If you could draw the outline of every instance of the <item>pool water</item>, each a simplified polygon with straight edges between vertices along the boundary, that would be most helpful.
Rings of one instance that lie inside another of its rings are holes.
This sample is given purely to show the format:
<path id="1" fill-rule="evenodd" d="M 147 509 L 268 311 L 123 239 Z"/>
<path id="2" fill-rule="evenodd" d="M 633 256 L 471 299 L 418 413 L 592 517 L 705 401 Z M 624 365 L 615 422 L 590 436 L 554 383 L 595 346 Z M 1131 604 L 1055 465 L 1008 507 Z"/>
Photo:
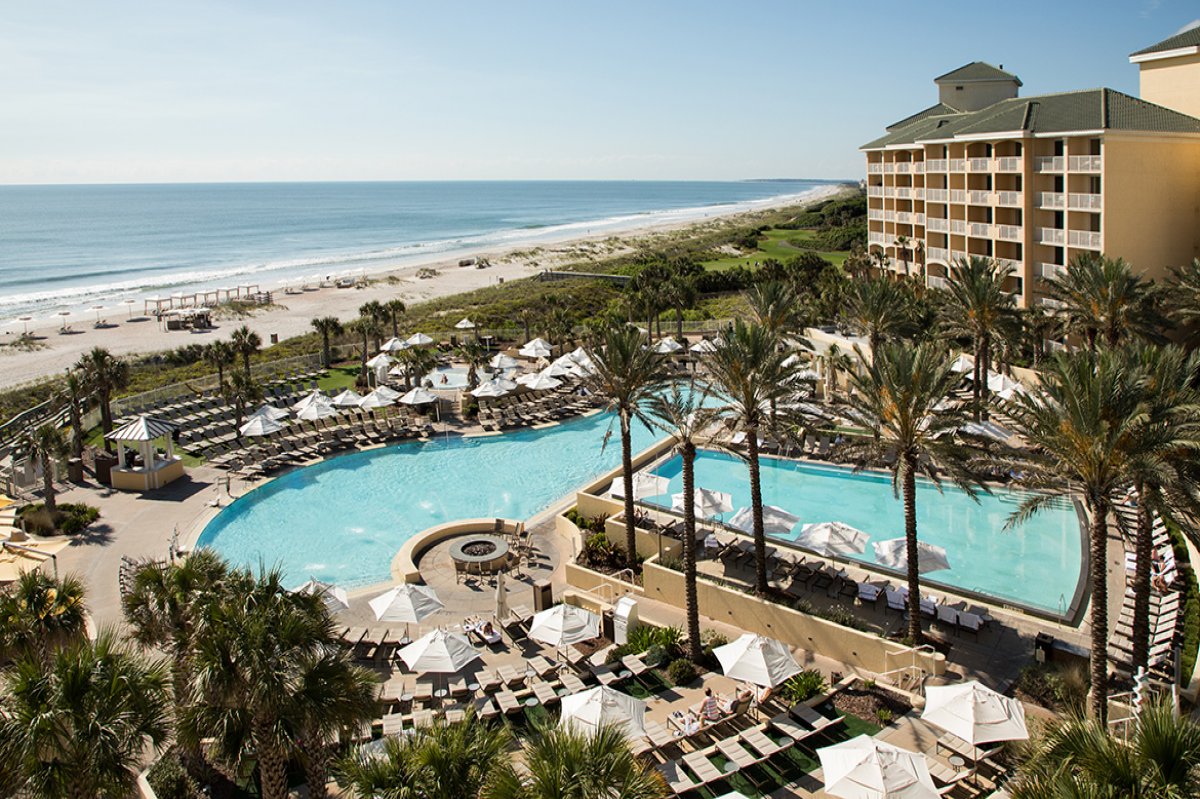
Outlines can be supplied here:
<path id="1" fill-rule="evenodd" d="M 426 374 L 422 379 L 421 384 L 424 385 L 427 380 L 434 389 L 465 389 L 468 384 L 468 369 L 464 366 L 441 366 Z M 478 370 L 478 377 L 481 382 L 489 379 L 493 374 L 491 370 L 485 367 Z M 514 368 L 505 371 L 506 377 L 516 372 Z"/>
<path id="2" fill-rule="evenodd" d="M 390 579 L 390 562 L 410 536 L 439 523 L 473 517 L 529 518 L 620 463 L 620 429 L 613 424 L 611 440 L 602 448 L 612 415 L 598 414 L 539 430 L 519 430 L 492 437 L 436 439 L 426 443 L 407 442 L 380 449 L 344 455 L 285 474 L 233 502 L 208 524 L 198 539 L 198 546 L 211 546 L 235 564 L 256 568 L 260 563 L 281 566 L 290 583 L 313 578 L 346 586 L 366 585 Z M 634 452 L 649 447 L 658 437 L 638 422 L 633 429 Z"/>
<path id="3" fill-rule="evenodd" d="M 1002 489 L 993 495 L 979 493 L 977 502 L 956 487 L 945 485 L 941 494 L 930 481 L 917 480 L 917 518 L 919 539 L 946 548 L 951 568 L 922 575 L 924 581 L 972 591 L 1059 616 L 1071 606 L 1082 568 L 1080 519 L 1070 502 L 1055 503 L 1019 526 L 1007 531 L 1004 526 L 1023 494 Z M 761 473 L 763 503 L 780 507 L 801 519 L 792 533 L 774 537 L 784 540 L 793 539 L 801 524 L 839 520 L 871 535 L 865 553 L 849 556 L 867 563 L 875 563 L 871 543 L 904 536 L 903 502 L 893 494 L 890 475 L 864 472 L 856 474 L 846 468 L 763 457 Z M 725 453 L 701 451 L 695 463 L 695 486 L 732 494 L 734 510 L 749 505 L 749 475 L 746 463 Z M 671 480 L 671 493 L 682 492 L 681 460 L 677 455 L 655 469 L 656 473 Z M 648 502 L 670 507 L 670 495 L 647 498 Z"/>

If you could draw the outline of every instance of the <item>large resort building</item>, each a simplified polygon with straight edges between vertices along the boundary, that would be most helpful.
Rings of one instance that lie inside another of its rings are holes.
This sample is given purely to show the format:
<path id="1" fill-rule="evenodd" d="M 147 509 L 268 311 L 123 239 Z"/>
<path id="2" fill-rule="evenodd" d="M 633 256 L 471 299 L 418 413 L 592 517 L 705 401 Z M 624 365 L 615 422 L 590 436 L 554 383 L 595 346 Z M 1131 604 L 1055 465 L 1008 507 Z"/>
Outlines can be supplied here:
<path id="1" fill-rule="evenodd" d="M 1101 253 L 1126 260 L 1155 279 L 1200 255 L 1200 51 L 1200 29 L 1193 29 L 1133 54 L 1129 59 L 1141 68 L 1141 98 L 1105 88 L 1020 97 L 1021 79 L 1002 68 L 975 61 L 936 78 L 939 102 L 889 126 L 885 135 L 865 145 L 869 221 L 868 246 L 893 271 L 922 277 L 928 286 L 943 286 L 949 265 L 965 256 L 985 256 L 1013 266 L 1009 289 L 1023 308 L 1049 300 L 1040 296 L 1040 281 L 1059 272 L 1077 256 Z"/>

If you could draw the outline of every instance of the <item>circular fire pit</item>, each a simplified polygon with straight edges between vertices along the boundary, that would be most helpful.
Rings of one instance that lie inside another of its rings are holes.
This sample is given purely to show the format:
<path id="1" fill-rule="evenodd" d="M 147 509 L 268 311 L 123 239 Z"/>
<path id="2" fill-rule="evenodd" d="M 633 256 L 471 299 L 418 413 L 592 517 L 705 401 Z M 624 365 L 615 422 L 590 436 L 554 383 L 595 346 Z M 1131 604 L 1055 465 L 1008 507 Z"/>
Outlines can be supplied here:
<path id="1" fill-rule="evenodd" d="M 485 534 L 471 534 L 450 546 L 450 556 L 458 568 L 469 570 L 495 571 L 507 565 L 510 552 L 507 542 L 501 537 Z"/>

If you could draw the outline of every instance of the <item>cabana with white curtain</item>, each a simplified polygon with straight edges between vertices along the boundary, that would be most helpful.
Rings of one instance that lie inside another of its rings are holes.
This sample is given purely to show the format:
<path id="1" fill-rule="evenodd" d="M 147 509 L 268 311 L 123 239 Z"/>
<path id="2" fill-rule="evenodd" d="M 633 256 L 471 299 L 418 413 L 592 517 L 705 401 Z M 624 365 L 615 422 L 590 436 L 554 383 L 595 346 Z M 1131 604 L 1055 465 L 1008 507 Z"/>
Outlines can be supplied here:
<path id="1" fill-rule="evenodd" d="M 111 484 L 114 489 L 132 491 L 148 491 L 162 487 L 185 475 L 182 459 L 174 454 L 173 435 L 176 429 L 175 425 L 147 416 L 140 416 L 127 424 L 109 433 L 106 438 L 117 444 L 118 465 L 111 469 Z M 160 455 L 154 442 L 159 439 L 165 439 L 166 455 Z"/>

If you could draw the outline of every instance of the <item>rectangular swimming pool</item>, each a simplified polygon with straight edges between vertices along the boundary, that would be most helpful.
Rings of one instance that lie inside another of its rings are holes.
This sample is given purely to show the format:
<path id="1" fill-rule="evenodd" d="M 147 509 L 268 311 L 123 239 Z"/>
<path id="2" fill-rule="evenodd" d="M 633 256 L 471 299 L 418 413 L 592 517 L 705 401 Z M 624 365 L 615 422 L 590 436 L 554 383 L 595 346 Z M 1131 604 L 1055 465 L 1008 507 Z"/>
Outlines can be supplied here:
<path id="1" fill-rule="evenodd" d="M 946 548 L 951 568 L 921 576 L 924 582 L 969 592 L 1048 616 L 1066 616 L 1080 586 L 1084 555 L 1081 522 L 1072 502 L 1054 503 L 1023 524 L 1007 531 L 1004 526 L 1023 494 L 1002 488 L 994 494 L 979 493 L 977 502 L 958 488 L 946 484 L 941 492 L 928 480 L 917 480 L 918 535 L 920 540 Z M 773 537 L 785 542 L 794 539 L 801 525 L 812 522 L 842 521 L 871 535 L 871 543 L 904 536 L 903 502 L 893 494 L 890 475 L 878 472 L 854 472 L 844 467 L 763 457 L 761 472 L 763 501 L 797 515 L 801 521 L 792 533 Z M 705 450 L 697 454 L 695 486 L 731 493 L 735 510 L 750 505 L 748 465 L 730 454 Z M 681 459 L 676 455 L 652 471 L 671 480 L 670 493 L 682 492 Z M 870 542 L 862 555 L 849 556 L 878 569 Z M 669 493 L 645 501 L 669 508 Z"/>

